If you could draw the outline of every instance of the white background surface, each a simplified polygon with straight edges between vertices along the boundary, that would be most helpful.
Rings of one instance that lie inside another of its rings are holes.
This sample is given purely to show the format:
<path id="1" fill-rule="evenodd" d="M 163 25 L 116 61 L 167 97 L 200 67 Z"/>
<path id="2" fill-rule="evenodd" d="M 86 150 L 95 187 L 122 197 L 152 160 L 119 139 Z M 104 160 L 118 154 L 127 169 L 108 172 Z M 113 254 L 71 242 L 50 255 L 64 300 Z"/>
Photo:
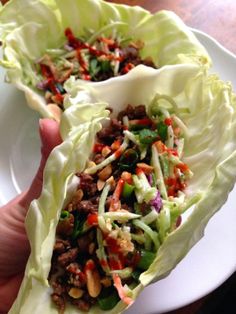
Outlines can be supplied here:
<path id="1" fill-rule="evenodd" d="M 194 301 L 211 292 L 227 279 L 236 269 L 236 187 L 231 193 L 226 204 L 222 208 L 212 219 L 208 225 L 204 237 L 177 266 L 168 277 L 146 288 L 132 307 L 125 313 L 130 314 L 157 314 L 166 312 L 183 306 Z M 39 116 L 25 105 L 25 100 L 23 94 L 10 85 L 3 83 L 4 72 L 0 69 L 0 93 L 1 97 L 0 112 L 0 206 L 28 187 L 33 177 L 39 163 L 40 149 L 40 142 L 36 127 Z M 207 49 L 213 60 L 213 72 L 219 73 L 222 79 L 231 81 L 236 91 L 236 58 L 213 40 L 201 32 L 195 31 L 197 36 Z"/>

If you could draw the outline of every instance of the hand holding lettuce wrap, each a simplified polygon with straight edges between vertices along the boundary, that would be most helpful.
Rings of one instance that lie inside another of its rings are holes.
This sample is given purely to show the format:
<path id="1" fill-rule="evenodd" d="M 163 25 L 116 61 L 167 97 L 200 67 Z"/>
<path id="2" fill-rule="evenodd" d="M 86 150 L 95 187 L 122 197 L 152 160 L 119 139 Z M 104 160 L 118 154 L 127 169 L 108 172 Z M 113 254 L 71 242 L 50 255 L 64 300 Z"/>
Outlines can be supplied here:
<path id="1" fill-rule="evenodd" d="M 40 132 L 42 143 L 42 157 L 40 167 L 35 177 L 29 190 L 23 193 L 5 205 L 0 209 L 1 213 L 0 236 L 0 246 L 1 250 L 0 259 L 0 313 L 7 313 L 16 297 L 22 280 L 23 279 L 25 266 L 30 252 L 29 242 L 25 230 L 24 222 L 27 211 L 31 201 L 39 196 L 42 188 L 43 174 L 43 170 L 48 156 L 52 149 L 61 142 L 58 124 L 52 120 L 45 119 L 40 121 Z"/>

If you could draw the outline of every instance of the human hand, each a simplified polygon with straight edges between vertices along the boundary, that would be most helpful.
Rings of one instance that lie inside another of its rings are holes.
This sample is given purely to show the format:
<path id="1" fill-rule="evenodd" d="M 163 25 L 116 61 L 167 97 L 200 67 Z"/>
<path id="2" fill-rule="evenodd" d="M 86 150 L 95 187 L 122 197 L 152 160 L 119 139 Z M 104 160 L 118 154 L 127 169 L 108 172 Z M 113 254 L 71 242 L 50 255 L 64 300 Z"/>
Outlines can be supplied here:
<path id="1" fill-rule="evenodd" d="M 41 192 L 43 177 L 43 170 L 47 159 L 52 149 L 57 145 L 61 143 L 61 138 L 59 132 L 59 128 L 58 123 L 50 119 L 42 119 L 39 124 L 39 128 L 42 145 L 41 152 L 41 160 L 39 168 L 35 177 L 28 191 L 21 194 L 1 208 L 0 209 L 1 218 L 0 227 L 0 310 L 0 314 L 6 314 L 10 308 L 16 297 L 22 280 L 23 279 L 25 266 L 30 252 L 29 244 L 25 230 L 24 222 L 27 211 L 32 200 L 38 198 Z"/>

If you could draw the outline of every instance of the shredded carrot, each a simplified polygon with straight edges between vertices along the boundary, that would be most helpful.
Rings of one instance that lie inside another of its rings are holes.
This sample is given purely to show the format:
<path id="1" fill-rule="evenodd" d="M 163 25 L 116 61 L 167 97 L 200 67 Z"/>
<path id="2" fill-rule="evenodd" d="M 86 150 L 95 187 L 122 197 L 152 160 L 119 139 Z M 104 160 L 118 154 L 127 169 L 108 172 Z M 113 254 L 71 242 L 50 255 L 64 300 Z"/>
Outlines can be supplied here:
<path id="1" fill-rule="evenodd" d="M 132 178 L 132 174 L 130 172 L 124 171 L 123 171 L 121 175 L 121 178 L 126 182 L 129 184 L 132 184 L 133 182 Z"/>
<path id="2" fill-rule="evenodd" d="M 113 279 L 115 288 L 116 288 L 120 298 L 125 304 L 130 305 L 135 301 L 130 297 L 126 295 L 126 293 L 125 289 L 122 285 L 121 278 L 117 275 L 119 274 L 113 274 Z"/>
<path id="3" fill-rule="evenodd" d="M 109 211 L 116 211 L 119 209 L 120 201 L 119 203 L 120 198 L 123 188 L 124 184 L 124 180 L 123 179 L 119 179 L 118 183 L 117 184 L 114 192 L 112 198 L 110 206 Z"/>
<path id="4" fill-rule="evenodd" d="M 142 162 L 143 163 L 137 163 L 137 168 L 141 170 L 146 174 L 151 174 L 153 171 L 154 169 L 155 168 L 147 164 Z M 138 169 L 136 172 L 137 174 Z"/>
<path id="5" fill-rule="evenodd" d="M 158 153 L 162 153 L 166 151 L 167 149 L 166 145 L 161 141 L 160 140 L 155 142 L 154 142 L 153 146 L 154 144 L 156 148 L 158 152 Z"/>
<path id="6" fill-rule="evenodd" d="M 112 143 L 111 147 L 112 151 L 113 149 L 114 151 L 119 149 L 121 145 L 121 141 L 120 140 L 116 140 Z"/>

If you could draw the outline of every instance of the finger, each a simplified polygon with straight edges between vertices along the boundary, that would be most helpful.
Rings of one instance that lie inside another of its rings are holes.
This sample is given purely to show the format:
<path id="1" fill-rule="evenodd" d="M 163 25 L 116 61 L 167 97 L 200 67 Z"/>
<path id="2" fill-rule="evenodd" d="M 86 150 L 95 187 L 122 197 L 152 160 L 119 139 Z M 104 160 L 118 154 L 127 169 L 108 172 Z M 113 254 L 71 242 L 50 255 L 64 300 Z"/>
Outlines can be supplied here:
<path id="1" fill-rule="evenodd" d="M 49 119 L 40 119 L 39 124 L 39 128 L 40 136 L 42 144 L 41 151 L 41 160 L 39 168 L 30 188 L 26 194 L 24 199 L 22 205 L 27 208 L 33 199 L 37 199 L 41 193 L 43 178 L 43 173 L 47 158 L 54 147 L 60 144 L 62 141 L 60 134 L 59 128 L 59 124 L 55 120 Z"/>
<path id="2" fill-rule="evenodd" d="M 0 280 L 0 301 L 1 299 L 0 306 L 0 313 L 8 313 L 9 310 L 17 296 L 24 274 L 22 273 L 15 276 L 9 278 L 1 279 Z"/>
<path id="3" fill-rule="evenodd" d="M 59 130 L 59 124 L 55 120 L 49 119 L 40 119 L 39 124 L 40 135 L 42 144 L 42 150 L 41 148 L 42 155 L 42 159 L 47 159 L 51 151 L 55 146 L 59 145 L 62 141 Z"/>

